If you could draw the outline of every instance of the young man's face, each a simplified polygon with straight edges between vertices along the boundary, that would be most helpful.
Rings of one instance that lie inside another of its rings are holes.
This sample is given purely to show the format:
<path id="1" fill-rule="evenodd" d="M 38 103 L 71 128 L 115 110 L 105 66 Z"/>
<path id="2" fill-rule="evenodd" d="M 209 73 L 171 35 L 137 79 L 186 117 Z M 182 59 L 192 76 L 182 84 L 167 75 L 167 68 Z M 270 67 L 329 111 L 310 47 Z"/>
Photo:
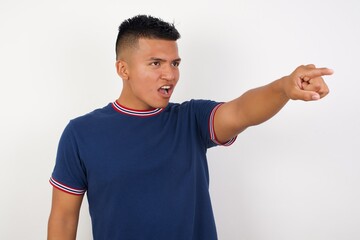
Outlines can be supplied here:
<path id="1" fill-rule="evenodd" d="M 152 108 L 161 108 L 166 107 L 168 103 L 179 78 L 179 67 L 180 60 L 176 41 L 140 38 L 136 48 L 129 49 L 124 58 L 124 65 L 126 69 L 125 78 L 123 74 L 122 77 L 124 82 L 122 94 L 118 102 L 126 107 L 138 110 L 148 110 Z"/>

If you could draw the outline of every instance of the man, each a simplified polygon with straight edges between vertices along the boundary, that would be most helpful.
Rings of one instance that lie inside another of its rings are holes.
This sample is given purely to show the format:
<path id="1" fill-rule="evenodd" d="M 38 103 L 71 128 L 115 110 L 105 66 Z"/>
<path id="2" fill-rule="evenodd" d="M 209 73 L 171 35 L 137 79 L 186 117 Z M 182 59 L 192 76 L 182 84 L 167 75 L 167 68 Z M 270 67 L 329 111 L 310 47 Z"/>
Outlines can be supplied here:
<path id="1" fill-rule="evenodd" d="M 70 121 L 60 140 L 55 167 L 50 181 L 53 186 L 53 197 L 48 229 L 48 239 L 75 239 L 80 207 L 85 191 L 88 198 L 94 239 L 181 239 L 206 240 L 217 239 L 215 224 L 208 189 L 209 180 L 205 150 L 216 145 L 230 145 L 235 139 L 237 135 L 248 127 L 262 123 L 272 117 L 291 99 L 298 99 L 306 101 L 317 100 L 327 95 L 329 91 L 321 76 L 332 74 L 332 70 L 325 68 L 317 68 L 313 65 L 300 66 L 291 74 L 262 87 L 250 90 L 238 98 L 226 103 L 220 103 L 204 100 L 193 100 L 180 104 L 168 103 L 178 81 L 180 60 L 176 40 L 181 36 L 173 25 L 149 16 L 139 15 L 125 21 L 120 25 L 116 46 L 116 69 L 123 82 L 123 88 L 119 98 L 105 107 Z"/>

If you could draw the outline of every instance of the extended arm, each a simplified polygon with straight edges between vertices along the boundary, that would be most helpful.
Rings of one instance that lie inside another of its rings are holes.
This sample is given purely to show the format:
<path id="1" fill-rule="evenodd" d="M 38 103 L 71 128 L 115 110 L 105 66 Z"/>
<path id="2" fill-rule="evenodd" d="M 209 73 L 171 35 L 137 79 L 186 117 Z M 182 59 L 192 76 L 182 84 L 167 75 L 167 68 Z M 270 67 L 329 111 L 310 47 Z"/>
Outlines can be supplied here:
<path id="1" fill-rule="evenodd" d="M 48 224 L 48 240 L 76 240 L 76 235 L 80 209 L 83 197 L 83 195 L 79 196 L 72 195 L 68 193 L 63 192 L 55 188 L 53 188 L 52 206 Z"/>
<path id="2" fill-rule="evenodd" d="M 247 128 L 261 123 L 269 119 L 277 113 L 291 99 L 308 101 L 317 100 L 327 95 L 329 90 L 322 77 L 325 75 L 330 75 L 334 72 L 330 69 L 324 68 L 317 68 L 313 65 L 299 66 L 292 74 L 275 81 L 265 86 L 253 89 L 248 91 L 238 98 L 224 104 L 216 111 L 214 123 L 215 131 L 218 141 L 225 142 L 238 134 Z"/>

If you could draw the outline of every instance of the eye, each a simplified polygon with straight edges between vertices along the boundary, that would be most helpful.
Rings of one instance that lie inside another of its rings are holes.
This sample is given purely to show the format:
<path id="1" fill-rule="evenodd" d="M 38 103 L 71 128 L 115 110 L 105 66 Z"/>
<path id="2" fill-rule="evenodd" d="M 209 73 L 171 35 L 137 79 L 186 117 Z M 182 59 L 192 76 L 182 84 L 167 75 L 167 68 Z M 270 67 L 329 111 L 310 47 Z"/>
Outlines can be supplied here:
<path id="1" fill-rule="evenodd" d="M 153 61 L 155 62 L 151 62 L 150 65 L 155 66 L 160 66 L 160 62 L 158 61 Z"/>
<path id="2" fill-rule="evenodd" d="M 171 64 L 175 67 L 179 67 L 180 63 L 181 62 L 176 61 Z"/>

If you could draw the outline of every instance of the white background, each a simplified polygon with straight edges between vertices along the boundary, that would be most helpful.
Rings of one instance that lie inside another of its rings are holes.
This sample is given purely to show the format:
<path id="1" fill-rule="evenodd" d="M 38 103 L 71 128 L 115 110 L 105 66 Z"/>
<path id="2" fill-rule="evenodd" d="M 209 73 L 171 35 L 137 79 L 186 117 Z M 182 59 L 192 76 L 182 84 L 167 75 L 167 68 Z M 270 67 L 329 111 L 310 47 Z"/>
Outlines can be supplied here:
<path id="1" fill-rule="evenodd" d="M 208 154 L 211 180 L 210 187 L 218 230 L 219 239 L 232 240 L 314 240 L 360 240 L 360 102 L 358 73 L 360 62 L 360 2 L 355 0 L 311 0 L 297 1 L 275 0 L 169 1 L 98 1 L 0 0 L 0 118 L 0 182 L 1 186 L 0 209 L 0 239 L 45 239 L 52 189 L 48 182 L 54 164 L 57 145 L 61 133 L 70 119 L 105 105 L 118 97 L 122 86 L 114 67 L 114 46 L 119 22 L 138 14 L 150 14 L 175 23 L 182 36 L 179 45 L 182 59 L 181 78 L 172 101 L 180 102 L 193 98 L 202 98 L 223 101 L 231 100 L 250 88 L 262 85 L 292 72 L 296 66 L 310 63 L 333 68 L 336 74 L 326 79 L 331 90 L 329 97 L 317 102 L 290 102 L 281 112 L 268 122 L 243 132 L 232 147 L 211 149 Z M 85 199 L 82 210 L 77 239 L 91 239 L 91 227 Z"/>

